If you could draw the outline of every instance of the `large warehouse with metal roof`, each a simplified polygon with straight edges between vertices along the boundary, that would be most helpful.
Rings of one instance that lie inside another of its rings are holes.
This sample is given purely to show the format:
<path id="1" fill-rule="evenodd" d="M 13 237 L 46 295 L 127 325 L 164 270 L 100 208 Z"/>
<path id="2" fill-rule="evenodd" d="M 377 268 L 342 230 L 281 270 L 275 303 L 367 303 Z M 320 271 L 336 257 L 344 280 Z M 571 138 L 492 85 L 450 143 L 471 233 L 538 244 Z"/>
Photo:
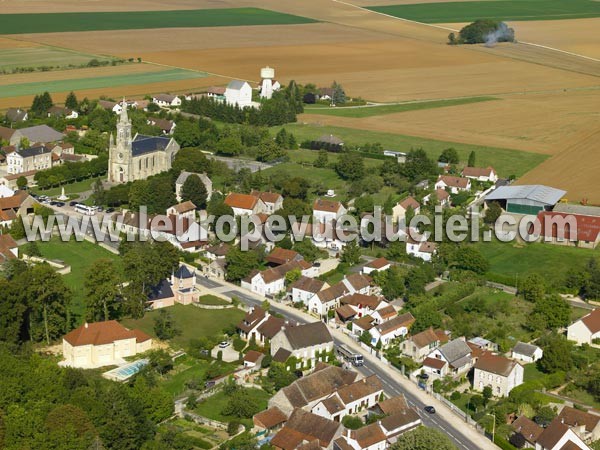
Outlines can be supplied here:
<path id="1" fill-rule="evenodd" d="M 566 191 L 542 185 L 528 185 L 514 186 L 501 186 L 485 197 L 486 203 L 497 202 L 508 212 L 519 214 L 529 214 L 536 215 L 539 211 L 550 210 L 565 196 Z"/>

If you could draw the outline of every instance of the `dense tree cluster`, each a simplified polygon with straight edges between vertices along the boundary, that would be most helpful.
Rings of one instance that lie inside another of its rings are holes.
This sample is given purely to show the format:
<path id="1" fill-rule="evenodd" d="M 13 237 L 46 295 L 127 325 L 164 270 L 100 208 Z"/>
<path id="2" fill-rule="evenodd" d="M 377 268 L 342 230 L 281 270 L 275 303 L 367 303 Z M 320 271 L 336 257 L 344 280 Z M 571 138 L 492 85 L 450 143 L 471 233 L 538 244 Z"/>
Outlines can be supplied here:
<path id="1" fill-rule="evenodd" d="M 34 176 L 35 181 L 40 189 L 46 189 L 64 184 L 89 178 L 101 175 L 107 172 L 108 162 L 108 158 L 107 154 L 102 154 L 97 158 L 89 161 L 77 162 L 69 162 L 44 170 L 38 171 Z"/>
<path id="2" fill-rule="evenodd" d="M 498 42 L 515 42 L 515 36 L 514 29 L 508 27 L 504 22 L 488 19 L 479 19 L 464 27 L 460 30 L 458 37 L 452 32 L 448 37 L 450 45 L 465 44 L 474 44 L 481 43 L 494 44 Z"/>
<path id="3" fill-rule="evenodd" d="M 86 450 L 90 448 L 123 449 L 140 449 L 145 442 L 154 439 L 155 425 L 172 414 L 173 406 L 171 396 L 158 387 L 152 373 L 140 374 L 128 384 L 120 384 L 105 380 L 94 372 L 58 367 L 55 361 L 23 350 L 13 353 L 4 345 L 0 345 L 0 369 L 3 375 L 0 379 L 0 447 L 10 450 L 33 448 Z"/>

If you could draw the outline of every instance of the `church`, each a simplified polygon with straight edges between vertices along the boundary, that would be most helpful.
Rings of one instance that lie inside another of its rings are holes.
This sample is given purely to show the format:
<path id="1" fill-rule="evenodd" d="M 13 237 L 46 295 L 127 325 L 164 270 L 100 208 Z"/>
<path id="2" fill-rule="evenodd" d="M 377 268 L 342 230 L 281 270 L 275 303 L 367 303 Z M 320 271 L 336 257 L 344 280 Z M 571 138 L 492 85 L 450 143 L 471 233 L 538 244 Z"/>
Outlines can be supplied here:
<path id="1" fill-rule="evenodd" d="M 111 133 L 109 145 L 109 156 L 108 181 L 114 183 L 126 183 L 131 181 L 145 179 L 151 176 L 171 169 L 174 157 L 180 148 L 176 141 L 169 137 L 159 137 L 137 134 L 132 139 L 132 126 L 127 114 L 127 108 L 122 108 L 117 126 L 117 132 L 116 141 Z"/>

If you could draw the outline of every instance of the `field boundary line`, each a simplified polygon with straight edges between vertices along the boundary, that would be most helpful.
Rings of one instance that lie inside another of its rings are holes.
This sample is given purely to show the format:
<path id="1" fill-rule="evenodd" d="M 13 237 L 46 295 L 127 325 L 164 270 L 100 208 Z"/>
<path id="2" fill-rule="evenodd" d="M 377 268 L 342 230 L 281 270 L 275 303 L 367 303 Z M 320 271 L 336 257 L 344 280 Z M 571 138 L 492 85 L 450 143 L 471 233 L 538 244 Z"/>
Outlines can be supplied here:
<path id="1" fill-rule="evenodd" d="M 251 83 L 258 83 L 258 81 L 254 80 L 240 78 L 206 71 L 184 67 L 181 67 L 168 64 L 161 63 L 145 60 L 144 63 L 158 66 L 194 72 L 206 74 L 209 76 L 219 77 L 234 80 L 238 80 L 245 81 Z"/>

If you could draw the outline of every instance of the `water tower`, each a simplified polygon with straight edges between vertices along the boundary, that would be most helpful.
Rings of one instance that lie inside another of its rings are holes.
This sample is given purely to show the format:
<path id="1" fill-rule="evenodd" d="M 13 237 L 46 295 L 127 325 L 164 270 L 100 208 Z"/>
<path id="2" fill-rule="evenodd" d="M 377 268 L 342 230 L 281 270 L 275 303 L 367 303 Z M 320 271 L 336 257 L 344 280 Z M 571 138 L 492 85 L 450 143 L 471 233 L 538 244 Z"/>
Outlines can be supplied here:
<path id="1" fill-rule="evenodd" d="M 262 80 L 261 84 L 260 97 L 268 99 L 272 98 L 273 90 L 273 80 L 275 76 L 275 72 L 274 69 L 267 66 L 261 69 L 261 76 Z"/>

